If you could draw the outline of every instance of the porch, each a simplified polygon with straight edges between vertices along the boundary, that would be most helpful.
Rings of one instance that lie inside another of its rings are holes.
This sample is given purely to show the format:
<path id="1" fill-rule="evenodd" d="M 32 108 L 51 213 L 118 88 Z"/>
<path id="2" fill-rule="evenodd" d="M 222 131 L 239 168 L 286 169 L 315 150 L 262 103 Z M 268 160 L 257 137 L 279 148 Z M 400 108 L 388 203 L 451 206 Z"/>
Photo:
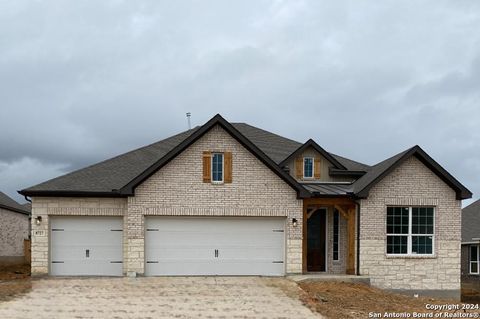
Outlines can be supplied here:
<path id="1" fill-rule="evenodd" d="M 323 276 L 327 274 L 344 275 L 356 275 L 356 204 L 354 200 L 348 197 L 316 197 L 303 199 L 303 211 L 302 270 L 303 274 L 316 275 Z"/>

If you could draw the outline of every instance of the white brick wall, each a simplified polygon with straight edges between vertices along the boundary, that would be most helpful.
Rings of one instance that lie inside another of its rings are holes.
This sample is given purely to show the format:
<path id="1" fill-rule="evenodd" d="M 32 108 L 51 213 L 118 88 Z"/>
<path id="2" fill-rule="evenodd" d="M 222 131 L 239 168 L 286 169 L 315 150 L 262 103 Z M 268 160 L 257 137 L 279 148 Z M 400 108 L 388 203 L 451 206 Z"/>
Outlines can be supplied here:
<path id="1" fill-rule="evenodd" d="M 454 191 L 414 156 L 397 168 L 371 189 L 369 197 L 360 201 L 361 206 L 360 255 L 360 271 L 362 275 L 369 275 L 373 285 L 383 288 L 417 290 L 460 290 L 460 249 L 461 227 L 461 202 L 457 200 Z M 421 205 L 435 206 L 435 246 L 434 257 L 424 258 L 386 257 L 386 209 L 388 205 L 423 206 Z"/>

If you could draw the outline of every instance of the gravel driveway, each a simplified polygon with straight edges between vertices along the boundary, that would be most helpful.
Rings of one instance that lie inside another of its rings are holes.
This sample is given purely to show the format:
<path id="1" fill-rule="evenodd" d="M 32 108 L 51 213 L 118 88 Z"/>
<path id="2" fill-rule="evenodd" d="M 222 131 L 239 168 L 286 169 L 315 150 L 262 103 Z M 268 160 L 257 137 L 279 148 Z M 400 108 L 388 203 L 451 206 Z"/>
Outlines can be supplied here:
<path id="1" fill-rule="evenodd" d="M 320 316 L 313 313 L 298 300 L 299 289 L 295 283 L 283 278 L 235 277 L 151 277 L 149 278 L 57 278 L 35 279 L 28 282 L 31 286 L 23 293 L 0 302 L 0 318 L 160 318 L 319 318 Z M 0 291 L 5 283 L 0 283 Z"/>

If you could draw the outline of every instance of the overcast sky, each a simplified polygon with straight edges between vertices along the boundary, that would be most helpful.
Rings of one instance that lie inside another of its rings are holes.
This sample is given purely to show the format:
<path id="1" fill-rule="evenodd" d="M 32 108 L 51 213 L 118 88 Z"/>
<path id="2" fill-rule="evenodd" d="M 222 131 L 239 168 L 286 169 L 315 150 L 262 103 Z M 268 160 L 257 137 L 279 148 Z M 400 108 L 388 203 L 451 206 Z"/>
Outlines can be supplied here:
<path id="1" fill-rule="evenodd" d="M 21 202 L 18 190 L 163 138 L 186 129 L 185 112 L 192 112 L 192 125 L 201 125 L 217 113 L 234 122 L 245 122 L 302 142 L 312 138 L 329 151 L 369 164 L 374 164 L 417 143 L 473 192 L 476 199 L 480 192 L 480 1 L 258 1 L 14 1 L 0 0 L 0 189 Z"/>

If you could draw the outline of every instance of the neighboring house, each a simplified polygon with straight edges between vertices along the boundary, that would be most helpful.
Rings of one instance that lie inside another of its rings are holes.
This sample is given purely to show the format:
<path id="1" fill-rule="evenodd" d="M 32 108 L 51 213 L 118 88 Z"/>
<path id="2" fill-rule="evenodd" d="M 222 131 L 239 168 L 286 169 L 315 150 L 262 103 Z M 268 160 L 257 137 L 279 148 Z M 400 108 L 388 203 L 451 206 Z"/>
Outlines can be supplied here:
<path id="1" fill-rule="evenodd" d="M 150 145 L 20 191 L 24 195 L 31 197 L 33 210 L 32 271 L 33 275 L 143 275 L 147 276 L 182 275 L 277 275 L 306 273 L 359 274 L 370 276 L 372 285 L 387 289 L 460 297 L 461 200 L 473 195 L 417 145 L 371 167 L 327 152 L 311 139 L 303 144 L 243 123 L 230 123 L 218 115 L 203 125 Z"/>
<path id="2" fill-rule="evenodd" d="M 23 263 L 24 261 L 24 239 L 28 239 L 30 234 L 30 223 L 29 221 L 30 209 L 12 199 L 0 191 L 0 264 Z"/>
<path id="3" fill-rule="evenodd" d="M 464 208 L 462 211 L 462 243 L 461 254 L 462 264 L 461 268 L 462 274 L 462 282 L 475 282 L 480 284 L 480 200 L 477 201 Z"/>

